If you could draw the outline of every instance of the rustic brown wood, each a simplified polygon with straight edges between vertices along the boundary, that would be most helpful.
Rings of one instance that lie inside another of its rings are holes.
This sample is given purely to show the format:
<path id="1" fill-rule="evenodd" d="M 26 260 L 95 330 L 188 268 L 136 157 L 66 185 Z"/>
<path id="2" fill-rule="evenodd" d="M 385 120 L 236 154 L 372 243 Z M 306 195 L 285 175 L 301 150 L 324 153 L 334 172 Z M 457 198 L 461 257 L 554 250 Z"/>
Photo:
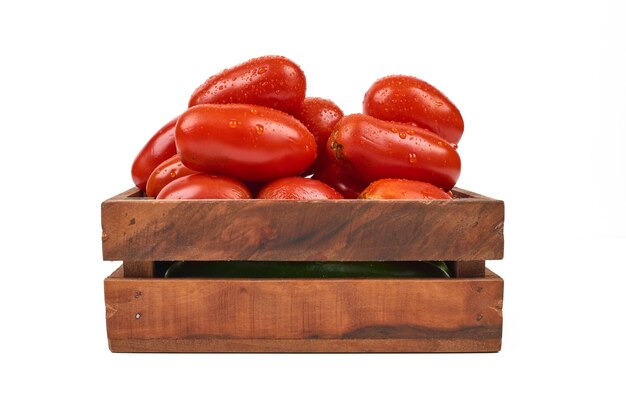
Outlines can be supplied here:
<path id="1" fill-rule="evenodd" d="M 456 261 L 448 262 L 448 265 L 451 271 L 451 275 L 454 277 L 465 277 L 469 278 L 480 277 L 484 277 L 486 272 L 485 261 L 483 260 L 476 260 L 472 261 Z"/>
<path id="2" fill-rule="evenodd" d="M 155 276 L 155 265 L 154 261 L 123 261 L 123 271 L 124 277 L 145 278 L 151 278 Z"/>
<path id="3" fill-rule="evenodd" d="M 457 199 L 445 201 L 367 200 L 293 201 L 241 200 L 160 200 L 138 197 L 137 189 L 132 189 L 102 203 L 102 234 L 103 254 L 104 260 L 210 260 L 233 259 L 264 260 L 346 260 L 476 260 L 501 259 L 503 255 L 504 202 L 456 189 Z"/>
<path id="4" fill-rule="evenodd" d="M 475 339 L 469 338 L 405 339 L 390 338 L 386 339 L 223 339 L 219 338 L 205 339 L 153 339 L 145 340 L 141 339 L 109 340 L 109 347 L 112 352 L 238 352 L 289 352 L 310 353 L 315 352 L 330 353 L 358 353 L 374 352 L 383 353 L 458 352 L 499 352 L 501 347 L 501 340 L 499 336 L 492 338 Z"/>
<path id="5" fill-rule="evenodd" d="M 501 346 L 503 280 L 488 270 L 485 278 L 435 279 L 338 279 L 330 280 L 312 279 L 261 280 L 245 279 L 132 279 L 119 277 L 123 273 L 119 270 L 104 281 L 109 343 L 112 351 L 330 351 L 334 352 L 367 351 L 379 352 L 408 351 L 498 351 Z"/>

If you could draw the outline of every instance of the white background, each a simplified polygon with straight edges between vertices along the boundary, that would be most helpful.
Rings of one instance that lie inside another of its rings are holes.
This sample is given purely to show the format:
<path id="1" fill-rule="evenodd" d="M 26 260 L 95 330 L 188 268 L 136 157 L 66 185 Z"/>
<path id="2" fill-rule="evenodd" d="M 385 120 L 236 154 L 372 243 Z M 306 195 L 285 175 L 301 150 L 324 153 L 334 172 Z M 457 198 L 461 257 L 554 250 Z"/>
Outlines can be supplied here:
<path id="1" fill-rule="evenodd" d="M 426 2 L 386 1 L 348 6 L 339 1 L 307 3 L 239 0 L 230 2 L 28 2 L 0 5 L 0 114 L 3 150 L 1 239 L 0 340 L 1 416 L 61 415 L 158 416 L 461 416 L 624 416 L 624 359 L 624 258 L 626 247 L 626 166 L 626 44 L 625 15 L 620 1 Z M 439 87 L 462 111 L 467 127 L 459 149 L 464 164 L 459 186 L 506 201 L 505 259 L 487 264 L 505 279 L 503 348 L 499 354 L 395 355 L 177 355 L 111 354 L 107 349 L 102 281 L 116 266 L 101 259 L 100 202 L 132 186 L 129 167 L 137 152 L 154 132 L 184 108 L 193 89 L 213 73 L 265 53 L 285 55 L 298 62 L 307 75 L 309 94 L 332 99 L 348 113 L 359 112 L 363 94 L 375 79 L 393 73 L 413 74 Z"/>

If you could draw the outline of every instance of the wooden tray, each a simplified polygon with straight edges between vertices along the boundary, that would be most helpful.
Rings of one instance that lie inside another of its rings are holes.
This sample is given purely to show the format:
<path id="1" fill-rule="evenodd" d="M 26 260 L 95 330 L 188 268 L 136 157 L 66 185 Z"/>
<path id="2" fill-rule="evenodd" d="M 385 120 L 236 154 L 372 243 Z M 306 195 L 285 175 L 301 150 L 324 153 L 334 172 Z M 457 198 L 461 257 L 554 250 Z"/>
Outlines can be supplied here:
<path id="1" fill-rule="evenodd" d="M 142 197 L 137 189 L 132 189 L 102 203 L 103 254 L 104 260 L 122 260 L 124 265 L 105 280 L 105 299 L 109 348 L 115 352 L 230 352 L 234 351 L 325 352 L 459 352 L 498 351 L 501 345 L 503 280 L 485 268 L 484 260 L 503 258 L 504 202 L 459 189 L 454 189 L 455 199 L 450 201 L 376 201 L 354 200 L 332 201 L 200 200 L 159 201 Z M 156 260 L 191 260 L 443 260 L 452 261 L 454 279 L 165 279 L 156 277 Z"/>

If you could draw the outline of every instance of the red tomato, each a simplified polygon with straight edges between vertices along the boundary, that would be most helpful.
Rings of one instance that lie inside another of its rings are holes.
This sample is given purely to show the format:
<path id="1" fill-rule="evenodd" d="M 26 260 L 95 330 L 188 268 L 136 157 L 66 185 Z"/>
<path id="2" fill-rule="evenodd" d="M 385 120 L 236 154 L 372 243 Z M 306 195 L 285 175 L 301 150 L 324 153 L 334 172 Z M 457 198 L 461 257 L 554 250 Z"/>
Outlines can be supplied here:
<path id="1" fill-rule="evenodd" d="M 312 163 L 316 156 L 317 151 L 314 137 L 297 119 L 283 112 L 265 107 L 240 104 L 226 104 L 222 105 L 200 105 L 190 108 L 182 114 L 176 128 L 176 142 L 183 164 L 194 170 L 229 176 L 245 181 L 262 182 L 300 174 Z"/>
<path id="2" fill-rule="evenodd" d="M 256 198 L 262 199 L 316 200 L 325 199 L 343 199 L 342 195 L 331 187 L 317 180 L 301 177 L 290 177 L 279 179 L 269 183 L 260 190 Z"/>
<path id="3" fill-rule="evenodd" d="M 169 122 L 153 135 L 151 139 L 146 143 L 135 159 L 132 165 L 131 172 L 133 181 L 138 188 L 145 191 L 147 181 L 151 174 L 158 165 L 175 154 L 176 154 L 175 136 L 175 128 L 178 118 L 178 116 Z"/>
<path id="4" fill-rule="evenodd" d="M 366 93 L 363 102 L 363 112 L 367 114 L 383 120 L 414 124 L 419 127 L 427 129 L 453 144 L 458 144 L 464 130 L 464 121 L 457 107 L 440 91 L 426 82 L 411 76 L 395 75 L 377 80 Z"/>
<path id="5" fill-rule="evenodd" d="M 330 186 L 342 194 L 344 198 L 352 199 L 358 197 L 361 192 L 365 189 L 366 185 L 353 178 L 348 175 L 345 170 L 335 163 L 331 163 L 314 174 L 311 178 L 321 181 Z"/>
<path id="6" fill-rule="evenodd" d="M 248 199 L 252 197 L 251 193 L 243 183 L 235 179 L 227 177 L 212 175 L 204 173 L 199 173 L 179 178 L 166 185 L 159 193 L 156 198 L 159 199 Z"/>
<path id="7" fill-rule="evenodd" d="M 329 137 L 335 125 L 344 115 L 342 111 L 336 104 L 329 100 L 316 97 L 307 97 L 304 101 L 299 111 L 293 115 L 304 124 L 314 136 L 317 144 L 318 150 L 323 150 L 326 146 Z M 318 156 L 314 162 L 305 173 L 305 175 L 314 173 L 321 169 L 330 163 L 329 158 L 326 152 L 318 152 Z"/>
<path id="8" fill-rule="evenodd" d="M 359 198 L 366 199 L 427 199 L 425 200 L 440 199 L 449 200 L 453 198 L 449 194 L 440 188 L 429 183 L 412 180 L 400 179 L 381 179 L 370 184 L 359 196 Z"/>
<path id="9" fill-rule="evenodd" d="M 385 178 L 403 178 L 428 182 L 447 190 L 454 186 L 460 174 L 461 164 L 460 158 L 455 148 L 446 141 L 429 131 L 405 124 L 384 121 L 362 114 L 354 114 L 345 117 L 339 122 L 329 140 L 327 150 L 350 175 L 366 183 Z"/>
<path id="10" fill-rule="evenodd" d="M 161 163 L 152 173 L 149 178 L 146 185 L 146 196 L 151 197 L 156 197 L 163 187 L 178 178 L 199 172 L 188 168 L 182 164 L 179 153 Z"/>
<path id="11" fill-rule="evenodd" d="M 253 59 L 231 68 L 225 70 L 211 77 L 195 90 L 189 101 L 189 107 L 201 104 L 222 104 L 235 103 L 252 104 L 270 107 L 290 113 L 295 112 L 301 105 L 305 97 L 306 85 L 305 75 L 298 65 L 285 57 L 277 56 L 264 56 Z"/>

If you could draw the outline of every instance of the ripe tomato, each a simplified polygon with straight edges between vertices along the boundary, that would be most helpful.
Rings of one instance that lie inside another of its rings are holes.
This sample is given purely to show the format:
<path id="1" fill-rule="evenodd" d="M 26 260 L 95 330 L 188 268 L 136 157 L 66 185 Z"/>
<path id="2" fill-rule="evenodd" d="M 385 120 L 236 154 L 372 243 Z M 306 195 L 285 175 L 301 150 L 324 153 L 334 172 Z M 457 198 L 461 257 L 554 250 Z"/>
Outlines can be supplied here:
<path id="1" fill-rule="evenodd" d="M 252 104 L 270 107 L 290 113 L 295 112 L 301 105 L 305 97 L 306 85 L 305 75 L 298 65 L 285 57 L 277 56 L 262 56 L 248 61 L 214 75 L 207 80 L 193 92 L 189 102 L 189 107 L 201 104 L 222 104 L 235 103 Z"/>
<path id="2" fill-rule="evenodd" d="M 147 181 L 151 174 L 158 165 L 175 154 L 176 154 L 175 136 L 175 128 L 178 118 L 177 116 L 156 132 L 137 155 L 132 165 L 131 174 L 133 181 L 138 188 L 145 191 Z"/>
<path id="3" fill-rule="evenodd" d="M 367 114 L 383 120 L 412 124 L 431 131 L 453 144 L 458 144 L 464 130 L 464 121 L 457 107 L 440 91 L 426 82 L 411 76 L 395 75 L 382 78 L 376 81 L 365 94 L 363 105 L 363 112 Z"/>
<path id="4" fill-rule="evenodd" d="M 365 189 L 366 185 L 355 179 L 349 176 L 347 172 L 337 164 L 333 162 L 324 167 L 313 175 L 312 178 L 323 182 L 338 191 L 344 198 L 353 199 L 358 197 L 361 192 Z"/>
<path id="5" fill-rule="evenodd" d="M 304 124 L 314 136 L 319 150 L 325 149 L 329 137 L 335 125 L 344 115 L 342 111 L 336 104 L 329 100 L 316 97 L 307 97 L 302 104 L 301 108 L 293 115 Z M 319 151 L 315 161 L 304 174 L 306 175 L 314 173 L 321 169 L 330 163 L 328 153 Z"/>
<path id="6" fill-rule="evenodd" d="M 289 177 L 276 180 L 264 186 L 258 193 L 257 198 L 262 199 L 316 200 L 323 199 L 343 199 L 342 195 L 331 187 L 320 181 L 302 177 Z"/>
<path id="7" fill-rule="evenodd" d="M 400 179 L 381 179 L 370 184 L 359 196 L 359 198 L 366 199 L 427 199 L 425 200 L 440 199 L 449 200 L 453 198 L 440 188 L 429 183 L 412 180 Z"/>
<path id="8" fill-rule="evenodd" d="M 182 113 L 176 128 L 176 142 L 183 164 L 194 170 L 229 176 L 245 181 L 260 182 L 301 174 L 313 161 L 317 153 L 315 140 L 312 134 L 295 118 L 278 110 L 260 106 L 240 104 L 227 104 L 219 105 L 212 104 L 195 106 Z"/>
<path id="9" fill-rule="evenodd" d="M 149 178 L 146 185 L 146 196 L 151 197 L 156 197 L 163 187 L 178 178 L 188 175 L 199 173 L 196 171 L 188 168 L 182 164 L 179 153 L 175 155 L 158 165 L 152 173 Z"/>
<path id="10" fill-rule="evenodd" d="M 251 193 L 242 182 L 228 177 L 212 175 L 204 173 L 199 173 L 179 178 L 166 185 L 159 193 L 156 198 L 159 199 L 248 199 L 252 197 Z"/>
<path id="11" fill-rule="evenodd" d="M 460 174 L 461 162 L 457 151 L 446 141 L 429 131 L 405 124 L 384 121 L 362 114 L 354 114 L 345 117 L 338 123 L 329 140 L 327 150 L 350 175 L 366 183 L 385 178 L 403 178 L 428 182 L 447 190 L 454 186 Z"/>

